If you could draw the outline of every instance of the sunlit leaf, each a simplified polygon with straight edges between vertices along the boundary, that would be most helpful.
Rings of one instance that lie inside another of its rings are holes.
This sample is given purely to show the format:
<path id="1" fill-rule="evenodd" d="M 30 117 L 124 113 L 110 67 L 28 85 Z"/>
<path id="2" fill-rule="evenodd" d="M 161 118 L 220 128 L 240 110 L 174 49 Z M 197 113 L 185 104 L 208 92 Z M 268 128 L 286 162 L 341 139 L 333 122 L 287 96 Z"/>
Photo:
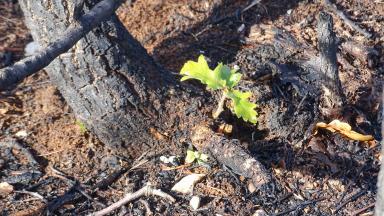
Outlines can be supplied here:
<path id="1" fill-rule="evenodd" d="M 217 71 L 212 71 L 209 67 L 203 55 L 200 55 L 197 62 L 191 61 L 187 61 L 189 62 L 185 63 L 181 70 L 180 74 L 183 75 L 181 81 L 184 81 L 190 79 L 196 79 L 200 81 L 202 83 L 207 85 L 207 88 L 214 90 L 220 89 L 224 88 L 225 84 L 225 81 L 220 78 Z"/>
<path id="2" fill-rule="evenodd" d="M 325 122 L 320 122 L 316 124 L 316 128 L 322 128 L 330 131 L 334 133 L 339 133 L 344 136 L 352 140 L 363 141 L 370 141 L 374 140 L 374 137 L 370 135 L 364 135 L 357 132 L 353 131 L 351 126 L 348 123 L 342 122 L 338 120 L 334 120 L 328 124 L 324 123 Z"/>
<path id="3" fill-rule="evenodd" d="M 203 55 L 200 55 L 197 62 L 191 61 L 186 62 L 179 73 L 184 76 L 180 79 L 183 81 L 190 79 L 197 79 L 202 83 L 207 85 L 207 88 L 214 90 L 226 88 L 232 88 L 237 85 L 241 78 L 241 74 L 237 73 L 235 69 L 231 70 L 228 66 L 221 63 L 219 63 L 215 69 L 211 70 L 208 65 L 208 64 Z"/>
<path id="4" fill-rule="evenodd" d="M 255 109 L 258 106 L 254 103 L 250 102 L 248 98 L 252 95 L 250 92 L 243 92 L 236 90 L 232 90 L 227 93 L 227 95 L 231 100 L 232 98 L 233 106 L 233 110 L 238 118 L 243 118 L 244 121 L 247 121 L 252 123 L 255 124 L 257 123 L 257 113 Z"/>
<path id="5" fill-rule="evenodd" d="M 195 151 L 191 150 L 193 149 L 189 149 L 188 148 L 187 153 L 185 160 L 185 163 L 192 163 L 194 162 L 196 158 L 195 155 Z"/>

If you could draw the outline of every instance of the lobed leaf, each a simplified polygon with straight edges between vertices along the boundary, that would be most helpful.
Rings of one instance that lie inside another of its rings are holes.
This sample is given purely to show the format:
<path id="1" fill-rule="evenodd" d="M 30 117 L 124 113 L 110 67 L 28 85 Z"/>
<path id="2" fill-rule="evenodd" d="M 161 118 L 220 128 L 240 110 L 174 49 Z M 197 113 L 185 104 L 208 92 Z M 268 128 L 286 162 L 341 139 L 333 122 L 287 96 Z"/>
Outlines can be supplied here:
<path id="1" fill-rule="evenodd" d="M 217 65 L 217 66 L 213 71 L 209 68 L 208 64 L 203 55 L 200 55 L 197 62 L 191 61 L 186 62 L 179 73 L 184 76 L 180 79 L 183 81 L 190 79 L 197 79 L 202 83 L 207 85 L 207 88 L 214 90 L 226 88 L 230 89 L 237 85 L 241 78 L 241 74 L 236 72 L 238 71 L 234 69 L 232 71 L 228 66 L 221 63 Z"/>
<path id="2" fill-rule="evenodd" d="M 252 96 L 251 92 L 243 92 L 236 90 L 232 90 L 227 93 L 227 96 L 232 100 L 233 104 L 233 110 L 237 117 L 239 118 L 243 118 L 244 121 L 247 121 L 252 123 L 255 124 L 257 123 L 257 113 L 255 109 L 257 106 L 256 104 L 249 101 L 248 98 Z"/>

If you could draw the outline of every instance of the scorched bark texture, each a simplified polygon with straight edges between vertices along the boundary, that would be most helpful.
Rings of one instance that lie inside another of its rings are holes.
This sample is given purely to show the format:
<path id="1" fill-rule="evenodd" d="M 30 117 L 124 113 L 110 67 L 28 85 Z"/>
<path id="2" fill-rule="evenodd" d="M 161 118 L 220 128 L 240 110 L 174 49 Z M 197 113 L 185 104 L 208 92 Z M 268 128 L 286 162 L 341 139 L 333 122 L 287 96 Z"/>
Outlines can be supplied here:
<path id="1" fill-rule="evenodd" d="M 46 69 L 48 74 L 78 118 L 105 143 L 114 146 L 148 143 L 149 135 L 142 135 L 148 131 L 142 127 L 148 125 L 156 126 L 156 114 L 161 108 L 155 106 L 154 102 L 158 99 L 164 98 L 165 93 L 163 92 L 168 84 L 164 82 L 164 75 L 142 47 L 126 30 L 114 14 L 111 19 L 95 29 L 78 42 L 71 50 L 55 59 Z M 74 22 L 72 13 L 75 2 L 67 0 L 63 1 L 55 0 L 50 1 L 40 0 L 33 1 L 21 0 L 20 4 L 25 15 L 27 25 L 31 31 L 34 40 L 43 46 L 47 45 L 67 29 L 70 24 Z M 88 1 L 86 5 L 92 7 L 96 1 Z"/>
<path id="2" fill-rule="evenodd" d="M 210 117 L 212 110 L 209 106 L 215 103 L 208 98 L 195 92 L 202 92 L 190 86 L 181 86 L 175 77 L 158 66 L 139 43 L 127 31 L 114 14 L 110 20 L 106 21 L 89 33 L 71 49 L 54 60 L 46 69 L 48 74 L 78 118 L 104 143 L 122 150 L 127 149 L 131 152 L 141 152 L 159 142 L 165 142 L 155 135 L 160 131 L 170 135 L 166 141 L 176 143 L 190 140 L 194 126 L 202 124 L 212 124 Z M 38 0 L 34 1 L 20 0 L 20 4 L 25 14 L 26 23 L 30 30 L 34 39 L 44 47 L 53 41 L 75 21 L 71 12 L 75 7 L 73 1 L 67 0 Z M 220 161 L 235 170 L 240 168 L 235 166 L 243 164 L 242 158 L 232 157 L 221 161 L 222 153 L 214 150 L 218 147 L 210 144 L 217 143 L 214 135 L 206 138 L 207 149 L 211 151 L 212 155 Z M 261 165 L 255 160 L 260 166 L 251 167 L 247 170 L 239 169 L 251 173 L 250 177 L 258 188 L 270 183 L 270 176 Z M 225 140 L 227 149 L 221 149 L 229 154 L 236 155 L 235 141 Z M 85 6 L 85 11 L 94 6 L 97 1 L 93 0 L 87 0 Z M 241 153 L 246 154 L 246 149 Z"/>

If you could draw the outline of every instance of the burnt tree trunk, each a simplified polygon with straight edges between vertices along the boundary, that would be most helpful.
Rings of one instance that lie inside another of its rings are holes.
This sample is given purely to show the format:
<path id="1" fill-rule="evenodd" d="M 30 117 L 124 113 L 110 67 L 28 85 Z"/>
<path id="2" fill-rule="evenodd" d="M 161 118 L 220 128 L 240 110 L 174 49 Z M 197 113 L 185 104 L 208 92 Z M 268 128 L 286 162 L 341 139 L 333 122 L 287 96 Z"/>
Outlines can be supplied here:
<path id="1" fill-rule="evenodd" d="M 46 69 L 50 78 L 74 112 L 77 118 L 83 122 L 91 132 L 98 136 L 101 141 L 108 145 L 121 149 L 130 149 L 130 152 L 140 152 L 153 146 L 162 140 L 155 134 L 158 132 L 169 135 L 167 142 L 179 142 L 184 139 L 193 142 L 190 138 L 197 132 L 192 129 L 199 125 L 210 125 L 211 105 L 207 106 L 203 104 L 215 104 L 205 97 L 190 90 L 191 87 L 182 86 L 173 75 L 160 68 L 147 53 L 145 49 L 132 37 L 115 15 L 89 33 L 71 49 L 54 60 Z M 70 0 L 20 0 L 19 2 L 25 15 L 26 23 L 35 41 L 44 46 L 55 40 L 73 21 L 74 1 Z M 250 161 L 245 153 L 242 158 L 230 158 L 228 166 L 238 173 L 251 178 L 257 187 L 270 183 L 271 179 L 269 175 L 258 161 L 253 159 L 251 168 L 249 163 L 237 163 L 230 160 Z M 215 150 L 219 147 L 213 144 L 218 136 L 211 132 L 206 134 L 206 148 L 199 148 L 210 151 L 214 157 L 220 158 L 221 153 Z M 229 152 L 243 151 L 236 143 L 223 138 L 230 147 Z M 86 0 L 84 11 L 94 6 L 97 0 Z"/>
<path id="2" fill-rule="evenodd" d="M 384 215 L 384 171 L 383 160 L 381 160 L 380 170 L 379 172 L 377 184 L 377 194 L 375 206 L 375 216 L 380 216 Z M 384 142 L 384 138 L 383 140 L 384 134 L 384 117 L 383 119 L 384 113 L 384 105 L 382 104 L 382 109 L 381 113 L 382 117 L 382 126 L 381 130 L 382 136 L 381 144 L 382 148 L 381 151 L 381 155 L 384 155 L 384 147 L 383 149 Z M 382 102 L 383 104 L 384 102 L 384 91 L 383 89 L 382 96 Z"/>
<path id="3" fill-rule="evenodd" d="M 162 72 L 140 44 L 127 32 L 115 15 L 108 21 L 103 23 L 88 34 L 75 45 L 71 50 L 55 59 L 46 69 L 52 81 L 57 87 L 78 118 L 85 123 L 88 129 L 95 134 L 105 143 L 114 147 L 138 145 L 152 142 L 148 127 L 158 127 L 159 118 L 165 114 L 165 106 L 173 102 L 172 95 L 168 94 L 176 91 L 169 90 L 175 85 L 169 74 Z M 45 46 L 56 39 L 74 21 L 72 13 L 75 1 L 66 0 L 62 1 L 57 0 L 47 1 L 39 0 L 35 1 L 21 0 L 20 4 L 25 15 L 27 25 L 31 31 L 33 37 L 40 45 Z M 95 1 L 88 1 L 87 7 L 92 7 Z M 170 125 L 173 119 L 168 119 Z M 176 110 L 178 106 L 171 106 Z"/>

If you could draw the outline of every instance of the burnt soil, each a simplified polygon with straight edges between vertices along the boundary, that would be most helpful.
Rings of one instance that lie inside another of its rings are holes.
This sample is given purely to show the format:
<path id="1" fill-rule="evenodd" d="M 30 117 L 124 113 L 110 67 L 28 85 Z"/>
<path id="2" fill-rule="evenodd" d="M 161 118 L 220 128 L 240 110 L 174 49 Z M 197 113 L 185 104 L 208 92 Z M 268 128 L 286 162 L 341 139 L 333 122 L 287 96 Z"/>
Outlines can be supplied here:
<path id="1" fill-rule="evenodd" d="M 268 170 L 276 183 L 276 188 L 268 192 L 251 192 L 247 180 L 212 160 L 209 167 L 180 167 L 167 171 L 173 165 L 161 163 L 160 156 L 176 156 L 184 158 L 188 145 L 175 149 L 173 145 L 158 146 L 151 152 L 134 152 L 122 155 L 107 147 L 82 127 L 44 71 L 29 77 L 12 90 L 0 92 L 0 142 L 15 138 L 34 155 L 38 163 L 34 163 L 19 149 L 0 146 L 0 182 L 8 182 L 14 186 L 14 191 L 6 195 L 0 193 L 0 215 L 39 215 L 42 209 L 64 195 L 71 193 L 76 194 L 79 187 L 92 197 L 78 196 L 54 211 L 54 215 L 86 215 L 119 200 L 124 194 L 138 190 L 147 182 L 175 197 L 177 201 L 172 203 L 158 197 L 144 197 L 155 215 L 251 215 L 264 210 L 268 215 L 372 215 L 377 188 L 376 183 L 380 162 L 380 124 L 382 119 L 380 95 L 383 83 L 384 65 L 383 45 L 384 41 L 384 2 L 367 0 L 336 0 L 337 6 L 355 22 L 374 35 L 370 40 L 352 29 L 342 20 L 333 14 L 335 24 L 334 29 L 340 41 L 351 40 L 375 51 L 366 59 L 360 59 L 345 50 L 338 49 L 343 61 L 339 66 L 340 78 L 346 100 L 345 110 L 333 116 L 349 123 L 356 132 L 374 135 L 376 142 L 364 143 L 345 139 L 339 135 L 322 131 L 307 144 L 301 143 L 304 132 L 295 130 L 295 124 L 290 125 L 293 118 L 302 125 L 312 125 L 321 120 L 328 122 L 333 119 L 317 119 L 312 115 L 316 109 L 311 102 L 313 96 L 296 92 L 294 84 L 272 76 L 270 61 L 294 66 L 304 59 L 303 55 L 276 51 L 268 31 L 272 29 L 288 33 L 315 53 L 317 52 L 316 17 L 324 8 L 322 1 L 274 0 L 257 5 L 242 13 L 250 1 L 209 0 L 205 1 L 171 0 L 138 0 L 122 6 L 118 11 L 119 16 L 131 34 L 137 38 L 160 65 L 176 74 L 187 60 L 194 59 L 202 53 L 209 58 L 212 66 L 219 62 L 239 66 L 244 78 L 241 88 L 252 90 L 259 105 L 260 118 L 257 127 L 250 127 L 224 113 L 222 121 L 233 125 L 232 138 L 240 139 L 242 143 Z M 23 22 L 22 14 L 16 1 L 0 1 L 0 68 L 9 65 L 23 57 L 24 47 L 32 40 Z M 195 186 L 194 194 L 202 198 L 201 207 L 196 211 L 191 210 L 189 203 L 190 197 L 171 192 L 172 185 L 191 172 L 208 174 L 205 178 Z M 92 190 L 92 186 L 117 170 L 128 169 L 138 162 L 137 155 L 143 155 L 145 163 L 125 173 L 112 183 L 101 189 Z M 117 215 L 146 215 L 148 211 L 142 202 L 134 201 L 113 213 Z M 36 192 L 42 196 L 43 200 L 22 191 Z M 278 131 L 288 126 L 293 127 L 291 131 Z M 163 134 L 153 131 L 154 135 L 163 138 Z"/>

